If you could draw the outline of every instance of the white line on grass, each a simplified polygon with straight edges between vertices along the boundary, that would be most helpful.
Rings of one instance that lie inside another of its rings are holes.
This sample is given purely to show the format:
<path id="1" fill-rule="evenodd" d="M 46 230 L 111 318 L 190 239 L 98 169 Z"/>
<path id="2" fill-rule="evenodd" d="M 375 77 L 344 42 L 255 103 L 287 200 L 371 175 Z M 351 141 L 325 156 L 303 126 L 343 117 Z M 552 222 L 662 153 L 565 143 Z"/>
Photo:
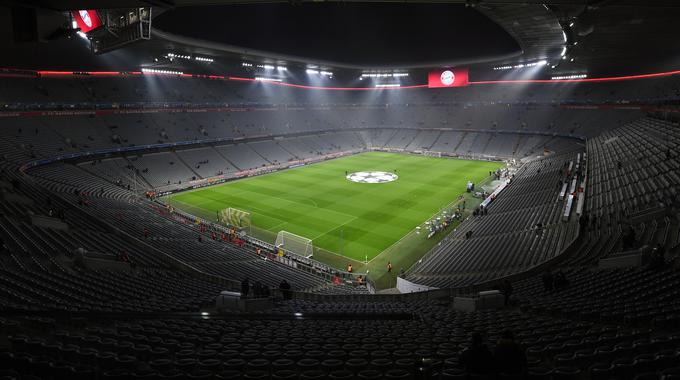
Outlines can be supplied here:
<path id="1" fill-rule="evenodd" d="M 380 252 L 370 260 L 366 263 L 369 264 L 383 254 L 398 244 L 412 233 L 415 228 L 410 230 L 403 236 L 398 240 Z M 418 224 L 418 226 L 426 221 L 430 220 L 438 214 L 442 209 L 450 207 L 454 207 L 462 202 L 459 200 L 455 200 L 450 203 L 444 206 L 429 218 L 425 219 L 422 223 Z M 482 186 L 490 180 L 492 176 L 487 176 L 480 182 L 480 186 Z M 453 232 L 452 230 L 444 235 L 447 236 Z M 426 254 L 430 252 L 428 251 Z"/>
<path id="2" fill-rule="evenodd" d="M 278 199 L 286 202 L 309 207 L 313 207 L 308 204 L 288 199 L 270 195 L 263 195 L 269 198 Z M 326 208 L 321 208 L 317 206 L 313 206 L 316 208 L 325 212 L 335 213 L 336 214 L 341 215 L 348 218 L 356 218 L 356 216 L 348 214 L 338 211 Z M 261 194 L 253 191 L 247 190 L 243 190 L 260 196 L 264 196 Z M 315 203 L 311 198 L 306 198 Z"/>
<path id="3" fill-rule="evenodd" d="M 312 240 L 311 238 L 312 241 L 321 237 L 333 231 L 350 223 L 359 218 L 358 216 L 355 216 L 343 223 L 325 231 L 319 234 L 315 237 Z"/>

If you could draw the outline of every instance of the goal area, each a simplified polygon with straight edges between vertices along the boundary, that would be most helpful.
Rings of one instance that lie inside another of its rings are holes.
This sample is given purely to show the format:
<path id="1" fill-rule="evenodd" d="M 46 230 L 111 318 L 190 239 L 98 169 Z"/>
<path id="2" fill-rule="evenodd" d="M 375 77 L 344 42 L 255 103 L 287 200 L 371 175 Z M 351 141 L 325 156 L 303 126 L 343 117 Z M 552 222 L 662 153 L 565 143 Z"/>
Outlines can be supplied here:
<path id="1" fill-rule="evenodd" d="M 286 231 L 279 231 L 276 237 L 275 246 L 282 249 L 307 258 L 311 257 L 313 254 L 313 247 L 312 240 Z"/>
<path id="2" fill-rule="evenodd" d="M 217 216 L 218 222 L 240 229 L 249 229 L 251 226 L 251 214 L 246 211 L 234 208 L 226 208 L 228 209 L 219 210 Z"/>

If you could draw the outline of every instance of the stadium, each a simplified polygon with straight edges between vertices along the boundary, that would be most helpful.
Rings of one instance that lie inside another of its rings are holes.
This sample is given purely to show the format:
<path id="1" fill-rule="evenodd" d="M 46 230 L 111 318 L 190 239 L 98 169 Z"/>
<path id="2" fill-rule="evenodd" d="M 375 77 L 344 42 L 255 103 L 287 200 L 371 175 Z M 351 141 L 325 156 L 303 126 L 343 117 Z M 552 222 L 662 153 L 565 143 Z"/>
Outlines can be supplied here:
<path id="1" fill-rule="evenodd" d="M 84 0 L 9 1 L 0 4 L 0 379 L 468 379 L 639 380 L 680 378 L 680 148 L 680 44 L 677 25 L 680 4 L 658 0 L 440 0 L 436 1 Z"/>

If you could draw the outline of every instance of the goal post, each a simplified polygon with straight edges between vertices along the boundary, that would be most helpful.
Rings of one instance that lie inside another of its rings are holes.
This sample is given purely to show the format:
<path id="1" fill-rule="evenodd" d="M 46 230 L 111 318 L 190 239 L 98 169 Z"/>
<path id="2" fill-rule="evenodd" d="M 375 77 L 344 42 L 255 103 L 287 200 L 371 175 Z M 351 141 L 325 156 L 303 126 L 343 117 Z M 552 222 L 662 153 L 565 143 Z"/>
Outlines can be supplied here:
<path id="1" fill-rule="evenodd" d="M 283 230 L 278 232 L 275 242 L 275 246 L 282 249 L 307 258 L 311 257 L 313 254 L 313 247 L 312 240 Z"/>
<path id="2" fill-rule="evenodd" d="M 218 222 L 225 224 L 232 227 L 235 227 L 242 230 L 245 229 L 249 230 L 251 226 L 251 214 L 246 211 L 230 207 L 226 209 L 220 210 L 218 211 L 217 216 Z"/>

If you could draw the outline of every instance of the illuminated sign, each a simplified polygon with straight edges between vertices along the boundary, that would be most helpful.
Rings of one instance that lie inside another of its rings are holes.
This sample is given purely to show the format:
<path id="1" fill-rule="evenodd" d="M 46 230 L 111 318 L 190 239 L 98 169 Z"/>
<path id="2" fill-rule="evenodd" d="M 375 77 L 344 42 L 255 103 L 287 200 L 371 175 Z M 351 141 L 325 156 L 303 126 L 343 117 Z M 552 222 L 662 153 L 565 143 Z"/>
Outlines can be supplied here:
<path id="1" fill-rule="evenodd" d="M 77 11 L 72 11 L 72 15 L 78 26 L 82 32 L 87 33 L 102 26 L 100 18 L 95 10 L 79 10 Z"/>
<path id="2" fill-rule="evenodd" d="M 449 87 L 457 87 L 466 86 L 469 84 L 468 77 L 468 68 L 456 68 L 454 69 L 446 69 L 439 71 L 430 72 L 428 76 L 428 87 L 432 88 Z"/>

